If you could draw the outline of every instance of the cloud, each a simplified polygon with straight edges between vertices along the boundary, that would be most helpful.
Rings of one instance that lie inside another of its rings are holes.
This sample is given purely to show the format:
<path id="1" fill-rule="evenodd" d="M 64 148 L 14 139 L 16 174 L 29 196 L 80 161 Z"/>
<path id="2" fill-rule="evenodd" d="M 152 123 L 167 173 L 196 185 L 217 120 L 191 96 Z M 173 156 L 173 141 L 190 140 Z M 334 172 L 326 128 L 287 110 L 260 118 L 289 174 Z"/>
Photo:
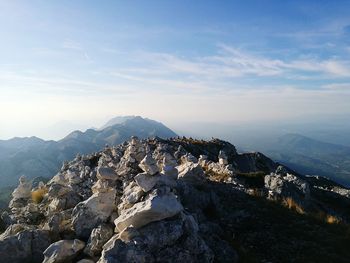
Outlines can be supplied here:
<path id="1" fill-rule="evenodd" d="M 322 59 L 310 57 L 306 57 L 290 60 L 259 55 L 227 45 L 219 44 L 215 54 L 206 56 L 188 57 L 184 57 L 168 53 L 144 52 L 129 53 L 130 59 L 138 62 L 126 67 L 121 67 L 110 70 L 110 74 L 122 78 L 139 82 L 164 84 L 164 86 L 195 87 L 203 86 L 204 91 L 209 88 L 216 89 L 227 87 L 236 88 L 238 85 L 233 84 L 238 81 L 246 81 L 250 78 L 265 80 L 274 80 L 282 82 L 297 80 L 311 81 L 316 79 L 331 80 L 342 78 L 350 78 L 350 61 L 334 58 Z M 256 80 L 250 88 L 260 88 L 261 82 Z"/>
<path id="2" fill-rule="evenodd" d="M 62 46 L 64 49 L 68 49 L 73 50 L 82 51 L 83 49 L 81 45 L 81 44 L 76 41 L 70 39 L 66 39 L 63 43 Z"/>
<path id="3" fill-rule="evenodd" d="M 345 91 L 350 93 L 350 82 L 346 83 L 335 83 L 324 85 L 322 87 L 327 90 L 338 91 Z"/>

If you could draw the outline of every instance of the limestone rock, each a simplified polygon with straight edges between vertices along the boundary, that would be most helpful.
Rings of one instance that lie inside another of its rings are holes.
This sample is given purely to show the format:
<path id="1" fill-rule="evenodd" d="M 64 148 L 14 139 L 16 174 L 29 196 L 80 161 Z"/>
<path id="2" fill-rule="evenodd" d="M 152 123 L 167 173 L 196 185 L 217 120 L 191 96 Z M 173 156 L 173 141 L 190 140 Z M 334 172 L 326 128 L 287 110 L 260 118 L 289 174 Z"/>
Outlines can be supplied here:
<path id="1" fill-rule="evenodd" d="M 153 175 L 159 172 L 159 169 L 155 160 L 152 156 L 151 154 L 147 154 L 142 160 L 139 165 L 140 168 L 145 172 L 151 175 Z"/>
<path id="2" fill-rule="evenodd" d="M 220 151 L 218 156 L 219 162 L 219 164 L 223 165 L 227 165 L 228 163 L 228 158 L 225 152 L 221 150 Z"/>
<path id="3" fill-rule="evenodd" d="M 101 257 L 97 263 L 117 263 L 132 262 L 136 262 L 153 263 L 154 261 L 153 257 L 150 253 L 139 247 L 135 244 L 131 243 L 126 244 L 118 238 L 118 235 L 114 235 L 105 245 Z"/>
<path id="4" fill-rule="evenodd" d="M 153 176 L 146 173 L 140 173 L 134 178 L 139 187 L 145 192 L 149 192 L 156 184 L 158 180 L 158 178 L 157 176 Z"/>
<path id="5" fill-rule="evenodd" d="M 51 184 L 48 191 L 48 195 L 51 197 L 59 197 L 63 196 L 72 191 L 72 188 L 66 185 L 58 184 L 59 183 L 55 183 Z"/>
<path id="6" fill-rule="evenodd" d="M 94 194 L 97 193 L 101 192 L 101 193 L 110 191 L 112 189 L 109 186 L 109 185 L 108 181 L 99 179 L 92 187 L 92 191 Z"/>
<path id="7" fill-rule="evenodd" d="M 118 176 L 113 169 L 106 167 L 100 167 L 102 168 L 98 168 L 97 173 L 97 178 L 103 180 L 115 180 L 119 177 Z"/>
<path id="8" fill-rule="evenodd" d="M 132 225 L 136 228 L 141 227 L 151 222 L 161 220 L 166 218 L 171 217 L 177 214 L 183 210 L 183 208 L 181 204 L 173 193 L 168 193 L 162 196 L 155 195 L 151 195 L 148 199 L 142 202 L 137 203 L 132 207 L 121 212 L 122 213 L 115 221 L 116 228 L 120 231 L 124 230 L 128 226 Z"/>
<path id="9" fill-rule="evenodd" d="M 93 257 L 100 255 L 102 250 L 103 245 L 112 237 L 114 232 L 112 227 L 110 225 L 106 224 L 102 224 L 96 228 L 93 229 L 90 236 L 86 246 L 84 250 L 84 253 Z"/>
<path id="10" fill-rule="evenodd" d="M 140 173 L 134 178 L 139 187 L 145 192 L 148 192 L 156 186 L 154 185 L 164 185 L 173 187 L 176 185 L 176 181 L 171 177 L 161 174 L 153 175 L 153 176 L 146 173 Z"/>
<path id="11" fill-rule="evenodd" d="M 32 228 L 24 224 L 11 224 L 0 236 L 0 240 L 3 240 L 8 237 L 16 234 L 25 230 L 29 230 Z"/>
<path id="12" fill-rule="evenodd" d="M 206 165 L 208 161 L 208 156 L 206 155 L 200 155 L 199 160 L 198 158 L 198 162 L 202 167 Z"/>
<path id="13" fill-rule="evenodd" d="M 184 149 L 182 145 L 180 145 L 177 150 L 174 154 L 174 156 L 176 159 L 180 159 L 181 157 L 182 156 L 186 154 L 187 153 L 185 149 Z"/>
<path id="14" fill-rule="evenodd" d="M 1 262 L 21 263 L 26 262 L 42 262 L 43 258 L 42 252 L 48 247 L 51 242 L 48 231 L 40 230 L 25 230 L 21 231 L 15 235 L 8 236 L 2 240 L 0 240 L 0 258 Z"/>
<path id="15" fill-rule="evenodd" d="M 305 181 L 291 174 L 288 174 L 284 176 L 277 174 L 273 173 L 269 175 L 266 175 L 264 179 L 265 183 L 265 187 L 268 191 L 268 198 L 270 199 L 291 198 L 297 203 L 302 205 L 306 205 L 310 198 L 310 193 L 309 184 Z"/>
<path id="16" fill-rule="evenodd" d="M 185 215 L 180 215 L 164 220 L 153 222 L 136 230 L 135 228 L 130 226 L 107 242 L 102 253 L 102 256 L 99 262 L 187 262 L 213 262 L 213 254 L 204 241 L 198 234 L 198 227 L 192 226 L 186 221 L 192 221 Z"/>
<path id="17" fill-rule="evenodd" d="M 186 153 L 185 155 L 181 156 L 181 162 L 184 163 L 192 162 L 193 163 L 197 163 L 198 161 L 198 159 L 190 153 Z"/>
<path id="18" fill-rule="evenodd" d="M 118 238 L 125 242 L 129 242 L 130 241 L 134 238 L 140 235 L 136 228 L 135 228 L 131 225 L 127 227 L 124 230 L 119 233 Z"/>
<path id="19" fill-rule="evenodd" d="M 115 204 L 116 190 L 112 188 L 110 191 L 103 193 L 97 193 L 93 194 L 90 198 L 85 201 L 78 204 L 74 209 L 72 213 L 72 222 L 73 228 L 76 233 L 78 237 L 87 238 L 89 237 L 92 230 L 94 228 L 99 224 L 106 222 L 108 218 L 112 213 L 115 208 Z"/>
<path id="20" fill-rule="evenodd" d="M 90 259 L 82 259 L 77 262 L 78 263 L 95 263 L 95 261 Z"/>
<path id="21" fill-rule="evenodd" d="M 25 176 L 21 176 L 19 180 L 19 184 L 17 188 L 13 191 L 12 195 L 13 199 L 29 199 L 31 196 L 32 181 L 27 181 L 26 177 Z"/>
<path id="22" fill-rule="evenodd" d="M 167 176 L 169 176 L 175 179 L 177 178 L 178 172 L 176 168 L 177 164 L 177 162 L 175 158 L 168 153 L 167 152 L 164 156 L 162 164 L 162 169 L 161 173 Z"/>
<path id="23" fill-rule="evenodd" d="M 73 185 L 78 184 L 82 182 L 82 178 L 78 174 L 73 171 L 69 169 L 66 174 L 66 178 L 68 181 L 69 185 Z"/>
<path id="24" fill-rule="evenodd" d="M 79 253 L 85 247 L 85 243 L 83 241 L 76 239 L 72 240 L 61 240 L 50 245 L 43 253 L 45 257 L 43 263 L 63 263 L 68 261 L 68 262 L 75 258 Z"/>
<path id="25" fill-rule="evenodd" d="M 177 167 L 178 171 L 179 171 L 178 178 L 186 181 L 194 183 L 203 182 L 203 180 L 205 180 L 204 176 L 204 172 L 200 164 L 191 162 L 185 162 L 185 163 Z"/>
<path id="26" fill-rule="evenodd" d="M 144 193 L 144 192 L 141 187 L 134 182 L 133 181 L 129 183 L 129 184 L 124 190 L 123 198 L 121 199 L 125 200 L 125 202 L 129 204 L 133 204 L 139 201 L 139 200 Z"/>

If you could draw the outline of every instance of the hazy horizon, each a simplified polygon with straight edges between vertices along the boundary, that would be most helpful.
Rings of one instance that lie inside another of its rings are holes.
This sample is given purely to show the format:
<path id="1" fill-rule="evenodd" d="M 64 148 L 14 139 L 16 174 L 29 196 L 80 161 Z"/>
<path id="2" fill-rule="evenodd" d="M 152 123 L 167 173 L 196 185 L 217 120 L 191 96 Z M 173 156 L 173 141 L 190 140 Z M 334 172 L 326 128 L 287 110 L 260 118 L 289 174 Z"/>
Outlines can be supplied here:
<path id="1" fill-rule="evenodd" d="M 0 33 L 2 40 L 0 44 L 0 118 L 1 122 L 0 139 L 6 139 L 17 136 L 37 136 L 46 139 L 58 139 L 69 131 L 102 126 L 108 119 L 120 115 L 139 115 L 160 121 L 177 131 L 189 123 L 259 123 L 302 122 L 319 118 L 332 127 L 335 119 L 350 115 L 350 32 L 349 2 L 307 1 L 300 2 L 290 1 L 223 1 L 219 5 L 214 2 L 154 1 L 135 4 L 119 1 L 14 1 L 5 1 L 0 2 Z"/>
<path id="2" fill-rule="evenodd" d="M 88 129 L 99 129 L 103 126 L 110 120 L 115 117 L 132 116 L 139 116 L 159 121 L 179 135 L 182 136 L 189 136 L 207 139 L 207 138 L 216 137 L 229 140 L 233 135 L 239 135 L 239 139 L 249 139 L 250 136 L 264 138 L 265 136 L 280 135 L 291 133 L 299 133 L 303 135 L 313 134 L 315 138 L 319 137 L 320 132 L 332 133 L 332 131 L 350 132 L 350 117 L 342 115 L 332 116 L 314 116 L 311 120 L 307 118 L 297 118 L 285 120 L 268 120 L 246 121 L 222 121 L 208 120 L 204 121 L 176 120 L 165 120 L 157 119 L 139 114 L 130 115 L 114 115 L 109 117 L 101 118 L 96 121 L 90 120 L 83 122 L 80 120 L 64 120 L 45 126 L 45 123 L 35 129 L 31 130 L 24 126 L 20 129 L 18 133 L 9 133 L 7 137 L 5 136 L 0 137 L 0 140 L 5 140 L 17 137 L 29 137 L 34 136 L 46 140 L 58 140 L 62 139 L 70 133 L 77 130 L 84 132 Z M 330 119 L 332 119 L 332 125 L 328 125 Z M 259 134 L 254 134 L 255 131 L 259 131 Z"/>

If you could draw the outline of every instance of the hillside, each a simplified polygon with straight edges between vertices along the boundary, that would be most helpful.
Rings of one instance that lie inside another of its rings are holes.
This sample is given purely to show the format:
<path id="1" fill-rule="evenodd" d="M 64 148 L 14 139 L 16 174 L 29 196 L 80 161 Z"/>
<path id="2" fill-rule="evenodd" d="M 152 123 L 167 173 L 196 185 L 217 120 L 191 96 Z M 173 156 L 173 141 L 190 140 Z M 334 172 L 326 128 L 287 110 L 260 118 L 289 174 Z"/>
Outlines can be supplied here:
<path id="1" fill-rule="evenodd" d="M 64 161 L 72 159 L 78 154 L 84 154 L 97 151 L 107 145 L 113 145 L 121 143 L 133 135 L 143 138 L 158 136 L 162 138 L 166 138 L 176 136 L 176 134 L 164 125 L 158 122 L 149 119 L 145 119 L 135 115 L 134 117 L 120 118 L 120 123 L 115 123 L 115 120 L 109 122 L 100 130 L 89 129 L 84 132 L 79 131 L 75 131 L 58 141 L 45 141 L 36 137 L 24 138 L 17 138 L 0 141 L 0 184 L 2 187 L 16 184 L 20 176 L 24 175 L 30 178 L 41 176 L 50 178 L 56 174 Z"/>
<path id="2" fill-rule="evenodd" d="M 350 147 L 318 141 L 298 134 L 287 134 L 280 137 L 275 141 L 269 143 L 269 145 L 259 148 L 270 157 L 275 160 L 286 165 L 302 174 L 319 175 L 328 177 L 340 183 L 350 186 Z"/>
<path id="3" fill-rule="evenodd" d="M 215 139 L 208 141 L 179 138 L 164 140 L 158 138 L 143 140 L 133 137 L 130 141 L 87 155 L 77 157 L 65 165 L 56 176 L 46 184 L 39 184 L 31 191 L 32 186 L 23 177 L 10 202 L 10 213 L 3 213 L 0 225 L 7 229 L 0 237 L 0 258 L 7 262 L 94 262 L 103 263 L 126 262 L 341 262 L 348 262 L 350 255 L 348 247 L 350 240 L 350 210 L 350 190 L 323 178 L 301 176 L 286 167 L 281 166 L 260 153 L 239 154 L 231 143 Z"/>

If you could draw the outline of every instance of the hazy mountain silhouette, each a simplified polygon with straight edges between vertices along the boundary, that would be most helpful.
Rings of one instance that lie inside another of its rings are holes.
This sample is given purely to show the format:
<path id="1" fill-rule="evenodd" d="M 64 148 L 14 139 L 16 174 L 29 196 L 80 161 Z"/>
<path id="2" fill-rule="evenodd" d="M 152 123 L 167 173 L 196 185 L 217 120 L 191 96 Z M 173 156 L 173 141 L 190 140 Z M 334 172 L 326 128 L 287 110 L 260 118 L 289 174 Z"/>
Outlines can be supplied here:
<path id="1" fill-rule="evenodd" d="M 134 135 L 143 138 L 157 136 L 162 138 L 166 138 L 176 136 L 174 132 L 159 122 L 137 116 L 130 116 L 126 117 L 117 117 L 108 122 L 99 130 L 89 129 L 84 132 L 80 131 L 74 131 L 61 140 L 57 141 L 46 141 L 36 137 L 20 138 L 15 138 L 8 140 L 0 140 L 0 185 L 5 186 L 17 184 L 18 179 L 21 175 L 25 175 L 29 178 L 34 178 L 39 176 L 50 177 L 54 175 L 59 169 L 63 161 L 72 159 L 77 153 L 84 154 L 100 150 L 107 144 L 112 145 L 118 144 L 128 139 Z"/>
<path id="2" fill-rule="evenodd" d="M 284 164 L 300 173 L 306 174 L 326 176 L 343 184 L 350 185 L 350 147 L 320 141 L 298 134 L 287 134 L 278 138 L 274 142 L 270 142 L 268 146 L 263 147 L 261 150 L 270 157 L 279 162 Z"/>

